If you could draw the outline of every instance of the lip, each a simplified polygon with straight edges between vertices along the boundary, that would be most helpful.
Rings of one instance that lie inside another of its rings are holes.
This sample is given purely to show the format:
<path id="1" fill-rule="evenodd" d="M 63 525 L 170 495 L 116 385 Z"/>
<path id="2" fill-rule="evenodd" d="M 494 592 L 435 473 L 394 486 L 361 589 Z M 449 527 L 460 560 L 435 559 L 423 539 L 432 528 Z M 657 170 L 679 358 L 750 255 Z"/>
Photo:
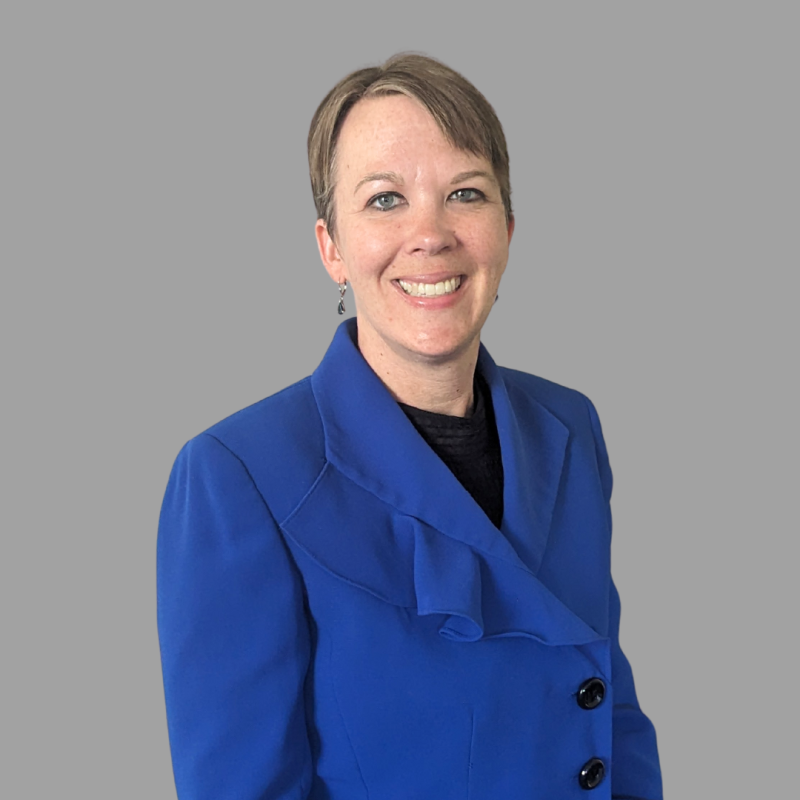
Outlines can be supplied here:
<path id="1" fill-rule="evenodd" d="M 463 293 L 463 289 L 468 282 L 468 277 L 464 274 L 449 272 L 438 272 L 408 277 L 402 276 L 391 281 L 395 289 L 404 300 L 413 306 L 431 310 L 447 308 L 457 303 Z M 399 284 L 400 280 L 416 283 L 436 283 L 461 277 L 461 282 L 458 288 L 450 294 L 419 297 L 406 294 Z"/>
<path id="2" fill-rule="evenodd" d="M 465 276 L 459 273 L 439 271 L 439 272 L 419 274 L 413 276 L 401 275 L 394 279 L 395 282 L 402 280 L 407 282 L 422 283 L 431 283 L 433 284 L 459 277 L 463 280 Z"/>

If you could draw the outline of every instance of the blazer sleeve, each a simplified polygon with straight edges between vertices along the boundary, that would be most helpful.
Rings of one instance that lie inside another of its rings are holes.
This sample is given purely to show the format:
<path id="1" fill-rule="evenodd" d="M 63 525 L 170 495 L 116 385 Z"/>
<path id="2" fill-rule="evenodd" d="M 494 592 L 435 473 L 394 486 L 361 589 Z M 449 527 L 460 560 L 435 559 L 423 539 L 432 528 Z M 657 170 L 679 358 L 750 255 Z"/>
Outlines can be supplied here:
<path id="1" fill-rule="evenodd" d="M 310 638 L 301 579 L 268 508 L 243 463 L 212 435 L 202 434 L 183 447 L 172 470 L 160 515 L 157 550 L 157 616 L 170 745 L 177 793 L 180 800 L 291 800 L 306 798 L 313 780 L 302 690 L 310 656 Z"/>
<path id="2" fill-rule="evenodd" d="M 611 643 L 611 657 L 613 686 L 612 749 L 612 800 L 659 800 L 663 797 L 660 767 L 654 726 L 641 710 L 637 699 L 631 667 L 619 644 L 620 614 L 621 610 L 619 595 L 611 578 L 609 597 L 609 635 Z M 610 502 L 613 480 L 606 448 L 598 415 L 592 403 L 587 399 L 594 436 L 599 470 L 606 502 L 609 530 L 611 530 L 611 517 Z"/>

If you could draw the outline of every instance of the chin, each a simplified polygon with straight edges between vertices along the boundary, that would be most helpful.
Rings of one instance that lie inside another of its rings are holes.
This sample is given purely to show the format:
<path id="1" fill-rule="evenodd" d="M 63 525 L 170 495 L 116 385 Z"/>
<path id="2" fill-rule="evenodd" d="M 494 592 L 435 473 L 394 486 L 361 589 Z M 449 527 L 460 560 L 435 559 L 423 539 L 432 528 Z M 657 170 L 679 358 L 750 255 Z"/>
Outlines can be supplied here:
<path id="1" fill-rule="evenodd" d="M 409 350 L 422 357 L 437 360 L 446 360 L 458 356 L 468 349 L 479 337 L 479 332 L 464 332 L 458 333 L 452 331 L 422 336 L 410 342 L 406 345 Z"/>

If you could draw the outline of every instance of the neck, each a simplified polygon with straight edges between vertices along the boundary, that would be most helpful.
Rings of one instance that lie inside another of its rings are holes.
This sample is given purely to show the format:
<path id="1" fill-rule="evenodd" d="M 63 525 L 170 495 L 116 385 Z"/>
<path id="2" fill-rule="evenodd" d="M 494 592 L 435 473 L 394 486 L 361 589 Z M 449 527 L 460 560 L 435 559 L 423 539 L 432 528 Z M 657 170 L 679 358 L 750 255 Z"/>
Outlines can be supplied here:
<path id="1" fill-rule="evenodd" d="M 435 359 L 398 353 L 381 340 L 376 342 L 370 335 L 363 336 L 359 327 L 358 345 L 363 357 L 387 388 L 396 401 L 431 412 L 461 417 L 470 417 L 474 404 L 473 383 L 480 343 L 478 338 L 460 353 L 443 359 Z"/>

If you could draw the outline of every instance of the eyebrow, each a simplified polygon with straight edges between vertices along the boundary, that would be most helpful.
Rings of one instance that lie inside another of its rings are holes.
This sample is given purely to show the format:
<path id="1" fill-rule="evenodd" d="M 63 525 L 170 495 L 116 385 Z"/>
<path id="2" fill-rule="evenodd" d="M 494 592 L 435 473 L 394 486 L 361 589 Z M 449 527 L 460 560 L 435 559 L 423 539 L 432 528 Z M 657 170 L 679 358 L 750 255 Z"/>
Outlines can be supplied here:
<path id="1" fill-rule="evenodd" d="M 375 172 L 367 175 L 362 178 L 355 187 L 354 194 L 366 183 L 381 181 L 386 181 L 401 185 L 403 185 L 403 180 L 399 174 L 392 172 Z M 457 174 L 451 181 L 451 186 L 477 177 L 485 178 L 493 182 L 497 182 L 495 177 L 492 173 L 481 170 L 471 170 Z"/>
<path id="2" fill-rule="evenodd" d="M 355 188 L 354 194 L 366 183 L 378 181 L 386 181 L 402 185 L 404 180 L 396 173 L 392 172 L 377 172 L 368 174 L 359 181 Z"/>
<path id="3" fill-rule="evenodd" d="M 482 177 L 496 183 L 497 182 L 495 176 L 491 173 L 481 170 L 472 170 L 460 173 L 452 179 L 451 184 L 452 185 L 478 177 Z"/>

